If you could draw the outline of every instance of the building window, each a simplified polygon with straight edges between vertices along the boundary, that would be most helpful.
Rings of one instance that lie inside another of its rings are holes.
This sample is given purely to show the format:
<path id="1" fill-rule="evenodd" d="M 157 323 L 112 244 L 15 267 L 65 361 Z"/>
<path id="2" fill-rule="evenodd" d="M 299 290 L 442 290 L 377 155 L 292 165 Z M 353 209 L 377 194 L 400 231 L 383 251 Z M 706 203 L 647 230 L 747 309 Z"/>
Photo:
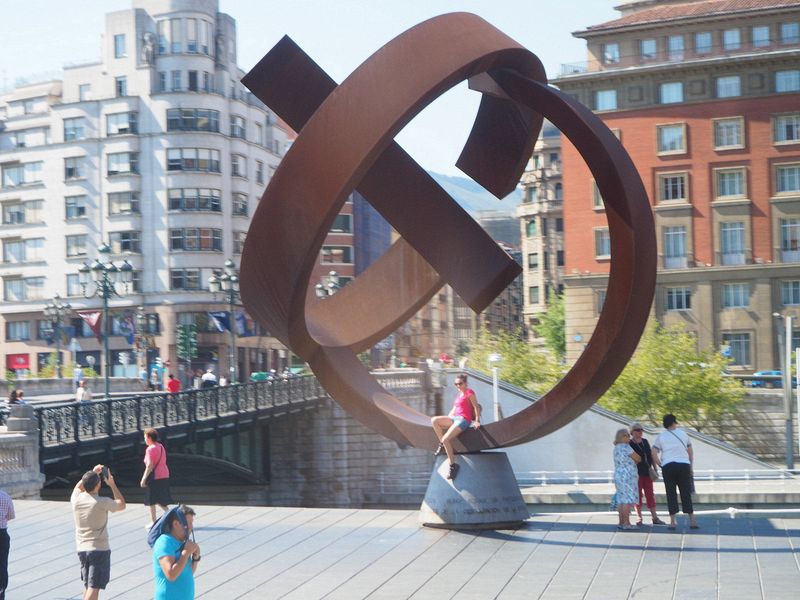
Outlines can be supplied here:
<path id="1" fill-rule="evenodd" d="M 776 92 L 795 92 L 800 91 L 800 70 L 789 70 L 785 71 L 778 71 L 775 75 L 775 88 Z"/>
<path id="2" fill-rule="evenodd" d="M 79 276 L 76 272 L 76 274 L 66 274 L 66 292 L 67 296 L 71 297 L 80 296 L 83 294 L 83 289 L 80 283 Z"/>
<path id="3" fill-rule="evenodd" d="M 83 118 L 77 117 L 79 118 L 68 118 L 63 120 L 64 130 L 64 141 L 73 141 L 80 140 L 85 138 L 83 123 Z"/>
<path id="4" fill-rule="evenodd" d="M 83 169 L 83 157 L 70 157 L 64 159 L 64 180 L 81 179 L 85 177 L 85 173 Z"/>
<path id="5" fill-rule="evenodd" d="M 41 182 L 43 163 L 42 161 L 20 164 L 14 164 L 2 167 L 2 183 L 3 187 L 14 187 L 32 184 Z"/>
<path id="6" fill-rule="evenodd" d="M 352 264 L 352 246 L 322 246 L 320 261 L 323 264 Z"/>
<path id="7" fill-rule="evenodd" d="M 109 214 L 115 215 L 124 214 L 135 214 L 140 212 L 140 207 L 139 192 L 135 191 L 128 191 L 124 192 L 108 193 Z"/>
<path id="8" fill-rule="evenodd" d="M 233 252 L 236 254 L 240 254 L 242 253 L 245 240 L 246 236 L 246 233 L 241 231 L 233 231 Z"/>
<path id="9" fill-rule="evenodd" d="M 781 115 L 774 117 L 774 143 L 795 143 L 800 141 L 800 113 L 794 113 L 796 114 Z"/>
<path id="10" fill-rule="evenodd" d="M 138 174 L 138 152 L 121 152 L 107 155 L 107 175 L 110 176 L 121 174 Z"/>
<path id="11" fill-rule="evenodd" d="M 645 39 L 640 41 L 640 57 L 643 61 L 656 59 L 657 55 L 657 44 L 655 39 Z"/>
<path id="12" fill-rule="evenodd" d="M 611 254 L 611 245 L 610 234 L 608 228 L 599 228 L 594 230 L 595 242 L 595 258 L 608 258 Z"/>
<path id="13" fill-rule="evenodd" d="M 191 148 L 169 148 L 167 151 L 167 171 L 196 171 L 220 173 L 220 154 L 219 150 Z"/>
<path id="14" fill-rule="evenodd" d="M 713 119 L 714 139 L 715 149 L 720 150 L 744 147 L 743 124 L 743 120 L 741 117 Z"/>
<path id="15" fill-rule="evenodd" d="M 126 134 L 133 134 L 137 133 L 137 112 L 123 112 L 121 113 L 109 114 L 106 119 L 107 123 L 107 136 L 121 135 Z"/>
<path id="16" fill-rule="evenodd" d="M 699 55 L 711 53 L 713 47 L 712 34 L 709 32 L 699 32 L 694 35 L 695 43 L 695 52 Z"/>
<path id="17" fill-rule="evenodd" d="M 235 138 L 246 139 L 246 122 L 244 118 L 240 116 L 232 115 L 230 125 L 230 135 Z"/>
<path id="18" fill-rule="evenodd" d="M 539 263 L 539 257 L 538 253 L 528 253 L 528 268 L 533 270 L 538 269 Z"/>
<path id="19" fill-rule="evenodd" d="M 181 109 L 167 109 L 167 131 L 200 131 L 219 132 L 219 111 L 206 109 L 202 109 L 183 108 Z"/>
<path id="20" fill-rule="evenodd" d="M 607 290 L 597 290 L 595 298 L 595 302 L 596 314 L 598 315 L 602 312 L 606 299 L 607 294 Z"/>
<path id="21" fill-rule="evenodd" d="M 791 22 L 789 23 L 781 23 L 780 29 L 781 43 L 786 44 L 797 44 L 800 40 L 800 25 L 796 22 Z"/>
<path id="22" fill-rule="evenodd" d="M 180 91 L 182 87 L 181 83 L 181 71 L 177 70 L 171 70 L 171 91 Z"/>
<path id="23" fill-rule="evenodd" d="M 776 190 L 778 194 L 796 194 L 800 193 L 800 164 L 794 164 L 790 165 L 780 165 L 776 167 Z"/>
<path id="24" fill-rule="evenodd" d="M 167 73 L 163 71 L 158 73 L 158 92 L 164 92 L 168 91 L 167 78 Z"/>
<path id="25" fill-rule="evenodd" d="M 618 64 L 620 59 L 620 51 L 618 43 L 610 43 L 604 45 L 603 58 L 604 64 Z"/>
<path id="26" fill-rule="evenodd" d="M 72 257 L 87 256 L 87 235 L 70 235 L 66 237 L 66 251 L 67 257 Z"/>
<path id="27" fill-rule="evenodd" d="M 595 92 L 595 109 L 599 111 L 610 110 L 617 110 L 617 90 L 599 90 Z"/>
<path id="28" fill-rule="evenodd" d="M 720 225 L 720 246 L 721 258 L 720 263 L 723 265 L 738 265 L 745 264 L 745 234 L 743 222 L 727 222 Z"/>
<path id="29" fill-rule="evenodd" d="M 196 92 L 199 90 L 199 86 L 198 71 L 194 70 L 188 70 L 188 91 L 192 91 Z"/>
<path id="30" fill-rule="evenodd" d="M 660 84 L 660 100 L 662 104 L 678 103 L 683 102 L 683 82 L 670 82 Z"/>
<path id="31" fill-rule="evenodd" d="M 557 250 L 557 266 L 559 267 L 563 267 L 564 265 L 564 251 L 562 250 Z"/>
<path id="32" fill-rule="evenodd" d="M 170 36 L 171 44 L 170 49 L 173 54 L 182 52 L 182 43 L 181 20 L 182 19 L 174 18 L 169 20 L 170 26 Z"/>
<path id="33" fill-rule="evenodd" d="M 737 97 L 741 95 L 741 80 L 740 76 L 726 76 L 716 78 L 716 94 L 718 98 Z"/>
<path id="34" fill-rule="evenodd" d="M 71 220 L 85 218 L 87 215 L 87 205 L 88 199 L 86 195 L 78 195 L 74 196 L 65 197 L 65 216 L 66 220 Z"/>
<path id="35" fill-rule="evenodd" d="M 256 130 L 254 142 L 262 147 L 264 144 L 264 126 L 260 123 L 255 123 L 255 132 Z"/>
<path id="36" fill-rule="evenodd" d="M 123 76 L 115 78 L 115 89 L 117 97 L 124 97 L 128 95 L 127 78 Z"/>
<path id="37" fill-rule="evenodd" d="M 264 163 L 261 161 L 256 161 L 256 180 L 258 184 L 264 184 Z"/>
<path id="38" fill-rule="evenodd" d="M 537 235 L 537 223 L 535 219 L 531 219 L 533 220 L 528 221 L 526 225 L 526 231 L 527 237 L 533 237 Z"/>
<path id="39" fill-rule="evenodd" d="M 665 258 L 664 267 L 668 269 L 675 268 L 687 268 L 686 231 L 685 226 L 676 226 L 674 227 L 666 227 L 663 229 L 664 235 L 664 256 Z"/>
<path id="40" fill-rule="evenodd" d="M 22 321 L 18 322 L 6 322 L 6 341 L 24 341 L 30 339 L 30 323 L 27 321 Z M 6 300 L 8 300 L 8 285 L 6 285 Z"/>
<path id="41" fill-rule="evenodd" d="M 169 21 L 165 19 L 158 21 L 157 25 L 158 31 L 158 50 L 159 54 L 164 54 L 168 53 L 169 47 Z"/>
<path id="42" fill-rule="evenodd" d="M 659 196 L 659 202 L 688 202 L 687 183 L 687 173 L 658 174 Z"/>
<path id="43" fill-rule="evenodd" d="M 126 57 L 127 55 L 126 51 L 125 34 L 118 34 L 114 36 L 114 52 L 115 58 L 119 58 Z"/>
<path id="44" fill-rule="evenodd" d="M 741 45 L 741 36 L 740 31 L 737 27 L 736 29 L 730 29 L 723 31 L 723 49 L 726 51 L 736 50 L 740 49 Z"/>
<path id="45" fill-rule="evenodd" d="M 556 232 L 558 233 L 562 233 L 563 231 L 563 218 L 559 217 L 557 217 L 555 221 L 556 223 Z"/>
<path id="46" fill-rule="evenodd" d="M 111 249 L 114 254 L 129 253 L 141 253 L 140 233 L 137 231 L 124 231 L 120 232 L 113 232 L 109 234 L 109 237 Z"/>
<path id="47" fill-rule="evenodd" d="M 716 198 L 741 198 L 746 197 L 746 181 L 744 168 L 738 168 L 734 169 L 719 169 L 715 170 Z"/>
<path id="48" fill-rule="evenodd" d="M 684 59 L 684 39 L 683 35 L 670 35 L 667 40 L 668 60 L 673 61 L 679 61 Z"/>
<path id="49" fill-rule="evenodd" d="M 88 100 L 91 92 L 91 84 L 80 84 L 78 89 L 79 93 L 79 101 L 84 101 Z"/>
<path id="50" fill-rule="evenodd" d="M 204 211 L 221 212 L 221 193 L 219 189 L 199 188 L 178 188 L 168 190 L 169 210 L 196 211 Z"/>
<path id="51" fill-rule="evenodd" d="M 246 177 L 246 157 L 241 155 L 235 154 L 231 154 L 231 162 L 232 168 L 231 172 L 232 176 L 242 177 Z"/>
<path id="52" fill-rule="evenodd" d="M 749 284 L 745 283 L 733 283 L 731 284 L 723 284 L 722 289 L 722 308 L 747 308 L 749 305 Z"/>
<path id="53" fill-rule="evenodd" d="M 592 200 L 594 209 L 604 209 L 604 203 L 598 187 L 596 181 L 592 179 Z"/>
<path id="54" fill-rule="evenodd" d="M 723 345 L 728 346 L 730 350 L 730 355 L 733 365 L 742 366 L 748 366 L 751 364 L 750 351 L 750 333 L 722 333 L 722 339 Z"/>
<path id="55" fill-rule="evenodd" d="M 189 18 L 191 19 L 187 19 L 187 53 L 197 53 L 198 49 L 198 44 L 197 42 L 198 38 L 197 19 Z"/>
<path id="56" fill-rule="evenodd" d="M 800 305 L 800 280 L 795 280 L 791 281 L 787 281 L 781 282 L 781 290 L 782 304 L 786 306 Z"/>
<path id="57" fill-rule="evenodd" d="M 43 215 L 44 203 L 42 199 L 22 202 L 16 201 L 3 203 L 2 208 L 2 224 L 7 225 L 30 224 L 44 223 Z"/>
<path id="58" fill-rule="evenodd" d="M 201 284 L 200 269 L 188 268 L 190 269 L 170 269 L 170 289 L 175 290 L 196 291 L 201 290 Z"/>
<path id="59" fill-rule="evenodd" d="M 668 154 L 685 153 L 687 149 L 686 146 L 686 126 L 682 123 L 677 124 L 663 125 L 657 125 L 657 141 L 659 154 Z"/>
<path id="60" fill-rule="evenodd" d="M 780 219 L 782 262 L 787 263 L 791 263 L 800 262 L 800 219 Z"/>
<path id="61" fill-rule="evenodd" d="M 171 250 L 189 251 L 222 251 L 222 233 L 221 229 L 203 228 L 170 229 L 170 246 Z"/>
<path id="62" fill-rule="evenodd" d="M 528 298 L 529 304 L 539 304 L 539 286 L 530 286 L 529 289 L 529 294 Z"/>
<path id="63" fill-rule="evenodd" d="M 754 48 L 759 48 L 768 47 L 770 44 L 770 33 L 769 26 L 754 26 L 751 31 L 752 39 L 752 44 Z"/>
<path id="64" fill-rule="evenodd" d="M 232 211 L 233 215 L 238 216 L 248 216 L 248 199 L 246 194 L 238 193 L 233 193 L 232 198 Z"/>
<path id="65" fill-rule="evenodd" d="M 668 311 L 683 311 L 691 309 L 691 289 L 688 287 L 670 287 L 666 289 L 666 304 L 665 309 Z"/>
<path id="66" fill-rule="evenodd" d="M 3 240 L 3 261 L 7 264 L 19 264 L 43 261 L 45 260 L 44 249 L 44 238 L 35 238 L 37 239 L 17 240 L 9 239 Z"/>
<path id="67" fill-rule="evenodd" d="M 347 234 L 352 233 L 352 215 L 348 214 L 337 214 L 329 231 L 332 233 L 343 234 Z"/>

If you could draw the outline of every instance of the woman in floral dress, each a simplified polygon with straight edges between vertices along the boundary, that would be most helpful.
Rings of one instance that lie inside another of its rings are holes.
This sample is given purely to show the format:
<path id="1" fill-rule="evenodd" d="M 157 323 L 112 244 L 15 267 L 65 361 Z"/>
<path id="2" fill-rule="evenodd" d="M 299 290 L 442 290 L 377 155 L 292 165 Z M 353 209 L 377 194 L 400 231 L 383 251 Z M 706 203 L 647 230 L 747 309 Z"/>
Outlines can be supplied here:
<path id="1" fill-rule="evenodd" d="M 642 458 L 629 446 L 630 435 L 627 429 L 623 428 L 618 430 L 615 437 L 613 454 L 615 467 L 614 474 L 614 480 L 616 488 L 615 501 L 619 517 L 618 529 L 628 530 L 637 528 L 630 523 L 630 513 L 632 506 L 636 504 L 638 499 L 638 477 L 637 464 Z"/>

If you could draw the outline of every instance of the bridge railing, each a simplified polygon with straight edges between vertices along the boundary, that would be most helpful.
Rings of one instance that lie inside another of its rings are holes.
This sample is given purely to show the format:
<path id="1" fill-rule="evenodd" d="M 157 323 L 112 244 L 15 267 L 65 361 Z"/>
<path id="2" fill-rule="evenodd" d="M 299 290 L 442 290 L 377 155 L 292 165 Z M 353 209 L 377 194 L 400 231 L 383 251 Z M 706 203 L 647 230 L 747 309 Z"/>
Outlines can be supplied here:
<path id="1" fill-rule="evenodd" d="M 248 413 L 255 413 L 281 408 L 291 409 L 291 404 L 300 407 L 308 401 L 316 401 L 328 395 L 313 375 L 268 381 L 260 381 L 206 389 L 188 390 L 174 394 L 138 395 L 85 402 L 38 406 L 34 408 L 39 423 L 40 447 L 44 448 L 139 433 L 149 428 L 162 428 L 211 421 Z"/>

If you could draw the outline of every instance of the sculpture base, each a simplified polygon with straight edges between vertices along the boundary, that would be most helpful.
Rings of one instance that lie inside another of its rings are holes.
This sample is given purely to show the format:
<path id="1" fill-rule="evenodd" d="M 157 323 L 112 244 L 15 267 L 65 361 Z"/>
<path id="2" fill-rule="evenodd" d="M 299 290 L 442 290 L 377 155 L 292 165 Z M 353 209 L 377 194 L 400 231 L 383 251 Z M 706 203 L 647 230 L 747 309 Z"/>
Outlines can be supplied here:
<path id="1" fill-rule="evenodd" d="M 455 480 L 448 480 L 449 464 L 445 455 L 438 457 L 419 514 L 419 521 L 423 526 L 456 529 L 501 529 L 516 528 L 530 516 L 506 454 L 501 452 L 480 453 L 457 455 L 455 460 L 460 467 Z"/>

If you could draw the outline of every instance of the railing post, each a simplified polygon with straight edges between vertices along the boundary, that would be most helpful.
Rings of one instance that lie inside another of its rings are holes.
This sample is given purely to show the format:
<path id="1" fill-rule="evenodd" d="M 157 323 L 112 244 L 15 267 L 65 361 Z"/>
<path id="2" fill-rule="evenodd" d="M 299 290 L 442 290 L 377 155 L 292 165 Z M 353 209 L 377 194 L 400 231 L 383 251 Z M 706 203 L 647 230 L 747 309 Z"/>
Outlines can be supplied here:
<path id="1" fill-rule="evenodd" d="M 78 427 L 79 421 L 79 417 L 78 413 L 80 405 L 76 403 L 73 406 L 72 416 L 73 424 L 73 430 L 74 434 L 73 437 L 75 442 L 78 443 L 80 442 L 79 431 Z M 61 435 L 59 431 L 58 437 L 59 443 L 61 440 Z"/>
<path id="2" fill-rule="evenodd" d="M 136 425 L 138 433 L 142 433 L 141 406 L 141 400 L 142 400 L 141 396 L 136 396 Z"/>
<path id="3" fill-rule="evenodd" d="M 113 433 L 114 433 L 112 429 L 113 425 L 112 412 L 112 404 L 116 400 L 108 399 L 104 400 L 106 412 L 105 417 L 105 423 L 107 435 L 109 439 L 113 437 Z"/>

